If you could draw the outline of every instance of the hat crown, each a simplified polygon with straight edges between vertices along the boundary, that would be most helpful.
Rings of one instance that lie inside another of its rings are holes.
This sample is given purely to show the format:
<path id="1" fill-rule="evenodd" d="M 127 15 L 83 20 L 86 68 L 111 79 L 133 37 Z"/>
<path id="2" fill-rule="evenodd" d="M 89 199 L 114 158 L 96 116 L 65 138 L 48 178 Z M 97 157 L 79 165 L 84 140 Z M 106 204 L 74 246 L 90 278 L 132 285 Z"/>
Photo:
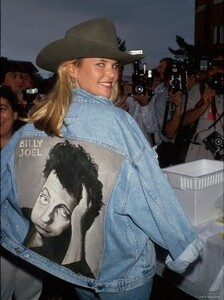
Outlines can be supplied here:
<path id="1" fill-rule="evenodd" d="M 104 18 L 97 18 L 85 22 L 75 26 L 70 29 L 66 32 L 65 37 L 66 39 L 75 40 L 83 40 L 105 45 L 110 48 L 118 48 L 116 29 L 112 21 L 109 20 Z"/>
<path id="2" fill-rule="evenodd" d="M 118 39 L 115 26 L 111 20 L 104 18 L 94 18 L 96 19 L 89 20 L 73 27 L 66 32 L 64 38 L 53 41 L 41 50 L 36 59 L 36 63 L 39 67 L 52 72 L 56 73 L 61 63 L 76 59 L 91 58 L 103 58 L 115 60 L 124 65 L 143 58 L 144 54 L 132 55 L 120 50 L 118 46 Z"/>

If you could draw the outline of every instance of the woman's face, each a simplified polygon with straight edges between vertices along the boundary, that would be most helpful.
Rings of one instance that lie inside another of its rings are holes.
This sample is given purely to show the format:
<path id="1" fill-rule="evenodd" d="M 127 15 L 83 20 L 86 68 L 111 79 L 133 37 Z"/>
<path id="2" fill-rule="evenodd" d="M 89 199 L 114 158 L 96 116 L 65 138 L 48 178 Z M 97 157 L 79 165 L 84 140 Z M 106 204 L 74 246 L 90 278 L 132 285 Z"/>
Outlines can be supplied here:
<path id="1" fill-rule="evenodd" d="M 30 74 L 26 73 L 23 73 L 22 78 L 22 89 L 31 88 L 35 87 L 33 85 L 33 81 Z"/>
<path id="2" fill-rule="evenodd" d="M 13 133 L 13 127 L 14 123 L 17 118 L 18 113 L 13 111 L 13 110 L 10 103 L 6 98 L 0 97 L 0 119 L 1 117 L 0 124 L 0 133 L 1 139 L 9 140 Z"/>
<path id="3" fill-rule="evenodd" d="M 81 88 L 97 96 L 101 96 L 105 97 L 110 98 L 112 94 L 112 90 L 118 80 L 119 72 L 119 66 L 117 61 L 109 59 L 101 58 L 83 58 L 80 66 L 75 68 L 74 75 L 71 76 L 76 80 L 77 87 Z"/>
<path id="4" fill-rule="evenodd" d="M 22 73 L 20 72 L 7 72 L 5 76 L 4 81 L 3 83 L 8 86 L 10 86 L 12 90 L 15 94 L 19 92 L 22 87 L 23 81 L 22 77 Z"/>
<path id="5" fill-rule="evenodd" d="M 71 220 L 71 216 L 74 209 L 77 204 L 73 197 L 71 197 L 63 187 L 55 174 L 51 172 L 42 188 L 39 196 L 32 210 L 31 219 L 34 224 L 36 229 L 39 233 L 41 235 L 45 237 L 55 237 L 60 235 L 70 226 Z"/>

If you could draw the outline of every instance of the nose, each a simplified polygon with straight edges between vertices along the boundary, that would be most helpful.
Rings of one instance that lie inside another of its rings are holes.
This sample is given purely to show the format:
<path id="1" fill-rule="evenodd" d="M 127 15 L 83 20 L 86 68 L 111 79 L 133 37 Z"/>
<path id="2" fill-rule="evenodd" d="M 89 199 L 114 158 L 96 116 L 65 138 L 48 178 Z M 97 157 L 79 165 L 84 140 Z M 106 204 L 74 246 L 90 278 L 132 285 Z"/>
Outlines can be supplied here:
<path id="1" fill-rule="evenodd" d="M 16 74 L 16 76 L 15 80 L 17 84 L 22 84 L 23 82 L 23 80 L 22 75 Z"/>
<path id="2" fill-rule="evenodd" d="M 54 210 L 52 208 L 48 208 L 43 214 L 41 218 L 43 223 L 45 224 L 49 224 L 48 225 L 52 223 L 54 219 Z"/>

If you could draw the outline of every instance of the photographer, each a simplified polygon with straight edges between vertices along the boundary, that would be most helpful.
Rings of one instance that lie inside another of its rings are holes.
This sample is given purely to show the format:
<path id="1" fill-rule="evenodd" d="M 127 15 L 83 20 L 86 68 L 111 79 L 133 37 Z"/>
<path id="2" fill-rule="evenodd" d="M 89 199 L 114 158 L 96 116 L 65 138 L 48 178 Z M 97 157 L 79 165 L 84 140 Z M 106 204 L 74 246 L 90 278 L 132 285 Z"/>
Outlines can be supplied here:
<path id="1" fill-rule="evenodd" d="M 149 108 L 152 113 L 156 119 L 156 130 L 154 131 L 154 135 L 160 167 L 166 167 L 178 163 L 182 161 L 182 156 L 181 149 L 179 149 L 179 143 L 177 148 L 176 140 L 177 134 L 182 125 L 181 123 L 182 119 L 182 115 L 184 108 L 184 104 L 186 99 L 185 89 L 177 88 L 172 81 L 171 71 L 174 60 L 171 58 L 167 57 L 160 60 L 157 70 L 162 78 L 162 82 L 157 86 L 151 100 L 149 104 Z M 186 89 L 190 84 L 191 78 L 186 79 Z"/>
<path id="2" fill-rule="evenodd" d="M 136 61 L 134 64 L 134 69 L 137 68 L 139 72 L 139 76 L 135 77 L 135 72 L 133 72 L 132 81 L 121 81 L 120 95 L 114 104 L 119 107 L 129 112 L 129 113 L 135 120 L 138 124 L 143 133 L 151 146 L 154 146 L 154 141 L 152 137 L 153 132 L 156 130 L 156 122 L 151 110 L 149 108 L 149 103 L 152 91 L 151 89 L 153 82 L 152 83 L 148 81 L 143 81 L 141 76 L 146 74 L 148 71 L 142 69 L 140 62 Z M 158 80 L 158 76 L 154 78 Z"/>
<path id="3" fill-rule="evenodd" d="M 40 85 L 43 80 L 41 76 L 36 68 L 32 63 L 24 61 L 19 62 L 22 66 L 22 86 L 18 94 L 18 106 L 19 118 L 25 118 L 29 116 L 28 115 L 30 111 L 33 107 L 36 104 L 41 100 L 41 96 L 38 89 Z M 20 127 L 24 125 L 24 121 L 20 119 L 19 119 Z"/>
<path id="4" fill-rule="evenodd" d="M 181 102 L 182 92 L 180 91 L 173 91 L 170 87 L 169 83 L 170 79 L 169 69 L 173 61 L 170 57 L 161 59 L 157 69 L 162 79 L 162 81 L 155 90 L 155 94 L 152 97 L 151 102 L 150 109 L 154 111 L 156 117 L 157 125 L 157 130 L 155 133 L 155 139 L 157 147 L 162 141 L 167 141 L 172 140 L 175 136 L 180 120 L 181 112 L 181 106 L 182 100 Z M 169 107 L 167 113 L 167 117 L 164 123 L 165 115 L 167 101 L 168 101 Z"/>
<path id="5" fill-rule="evenodd" d="M 200 159 L 223 159 L 223 149 L 224 145 L 223 132 L 223 121 L 224 101 L 223 96 L 224 84 L 223 80 L 224 68 L 224 55 L 218 55 L 213 58 L 211 65 L 208 70 L 208 79 L 204 82 L 196 85 L 189 91 L 187 109 L 184 120 L 184 126 L 197 122 L 197 129 L 195 134 L 191 141 L 186 158 L 186 162 L 194 161 Z M 207 140 L 208 144 L 205 144 Z"/>

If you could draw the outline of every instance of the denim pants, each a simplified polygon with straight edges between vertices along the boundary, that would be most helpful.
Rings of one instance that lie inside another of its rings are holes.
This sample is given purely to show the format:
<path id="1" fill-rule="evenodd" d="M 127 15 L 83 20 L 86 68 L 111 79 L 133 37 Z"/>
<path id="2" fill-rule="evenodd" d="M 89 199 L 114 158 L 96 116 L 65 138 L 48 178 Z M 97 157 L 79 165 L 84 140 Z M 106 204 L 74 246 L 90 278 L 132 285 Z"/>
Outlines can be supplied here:
<path id="1" fill-rule="evenodd" d="M 80 300 L 98 300 L 96 299 L 105 300 L 131 300 L 129 299 L 136 300 L 149 300 L 150 298 L 151 290 L 152 288 L 153 278 L 149 279 L 151 280 L 145 281 L 147 282 L 143 285 L 132 290 L 114 293 L 96 293 L 92 290 L 91 289 L 81 288 L 76 286 L 75 289 L 76 293 Z"/>
<path id="2" fill-rule="evenodd" d="M 22 260 L 12 254 L 1 248 L 1 300 L 7 300 L 11 299 L 14 294 L 14 299 L 19 300 L 38 300 L 41 294 L 42 290 L 42 270 L 41 270 Z"/>

